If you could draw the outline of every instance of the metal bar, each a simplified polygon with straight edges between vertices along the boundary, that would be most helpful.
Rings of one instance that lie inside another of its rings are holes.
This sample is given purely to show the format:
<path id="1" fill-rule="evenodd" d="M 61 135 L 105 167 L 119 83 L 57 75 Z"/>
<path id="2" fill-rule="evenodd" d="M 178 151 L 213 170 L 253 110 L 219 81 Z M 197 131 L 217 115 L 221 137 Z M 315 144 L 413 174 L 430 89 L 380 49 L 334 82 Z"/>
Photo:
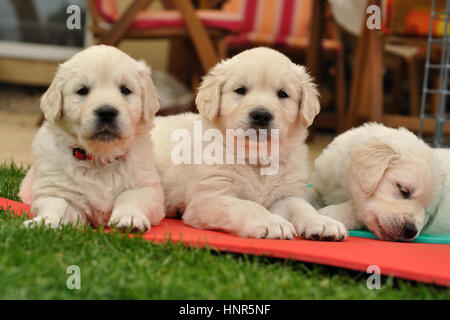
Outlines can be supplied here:
<path id="1" fill-rule="evenodd" d="M 448 90 L 432 89 L 425 89 L 424 92 L 434 94 L 442 94 L 449 95 L 450 93 L 450 91 Z"/>
<path id="2" fill-rule="evenodd" d="M 432 13 L 434 16 L 439 15 L 449 15 L 449 12 L 447 11 L 436 11 Z"/>
<path id="3" fill-rule="evenodd" d="M 434 15 L 436 0 L 432 0 L 432 5 L 430 23 L 428 39 L 428 43 L 427 50 L 425 67 L 424 76 L 423 89 L 421 102 L 420 113 L 419 138 L 423 138 L 423 125 L 424 119 L 423 115 L 425 114 L 426 98 L 428 80 L 429 76 L 430 54 L 431 50 L 432 34 Z"/>
<path id="4" fill-rule="evenodd" d="M 443 129 L 446 110 L 446 94 L 439 94 L 438 99 L 438 113 L 436 121 L 435 133 L 434 138 L 434 143 L 435 147 L 441 147 L 443 138 Z M 449 61 L 450 56 L 448 50 L 448 25 L 449 19 L 448 15 L 446 15 L 442 45 L 441 60 L 440 65 L 449 64 L 450 60 Z M 448 68 L 441 68 L 439 78 L 439 86 L 441 92 L 446 91 L 448 80 Z M 450 0 L 447 0 L 446 5 L 446 12 L 450 11 Z"/>
<path id="5" fill-rule="evenodd" d="M 443 66 L 439 64 L 429 64 L 428 67 L 432 69 L 448 68 L 450 68 L 450 64 L 444 65 Z"/>
<path id="6" fill-rule="evenodd" d="M 428 41 L 432 44 L 441 44 L 444 42 L 442 41 L 449 42 L 450 40 L 450 39 L 442 40 L 444 39 L 432 39 Z"/>
<path id="7" fill-rule="evenodd" d="M 424 119 L 424 121 L 428 120 L 432 120 L 435 121 L 435 115 L 428 115 L 430 116 L 425 116 Z M 446 124 L 450 123 L 450 119 L 448 118 L 447 118 L 443 120 L 443 123 Z"/>

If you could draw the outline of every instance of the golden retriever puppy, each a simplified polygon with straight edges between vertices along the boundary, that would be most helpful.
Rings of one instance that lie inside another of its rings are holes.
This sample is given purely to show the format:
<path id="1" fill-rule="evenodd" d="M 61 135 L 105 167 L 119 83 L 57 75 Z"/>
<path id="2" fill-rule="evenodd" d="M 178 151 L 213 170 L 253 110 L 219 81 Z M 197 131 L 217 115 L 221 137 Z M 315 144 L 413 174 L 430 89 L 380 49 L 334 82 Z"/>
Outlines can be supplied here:
<path id="1" fill-rule="evenodd" d="M 325 240 L 340 240 L 346 238 L 346 229 L 341 223 L 318 214 L 305 198 L 309 176 L 308 159 L 308 149 L 304 142 L 307 135 L 307 130 L 320 108 L 316 88 L 304 67 L 294 64 L 283 54 L 268 48 L 255 48 L 241 53 L 216 65 L 203 79 L 196 98 L 196 104 L 200 114 L 184 114 L 167 117 L 156 117 L 153 135 L 156 161 L 165 193 L 167 214 L 173 216 L 179 213 L 187 224 L 199 228 L 222 230 L 243 237 L 291 239 L 298 235 L 308 239 Z M 234 148 L 236 140 L 243 141 L 243 148 Z M 259 157 L 250 157 L 250 151 L 257 151 Z"/>
<path id="2" fill-rule="evenodd" d="M 34 139 L 32 147 L 34 163 L 22 183 L 19 195 L 24 203 L 30 204 L 36 217 L 25 222 L 26 226 L 43 223 L 53 229 L 63 224 L 90 223 L 95 226 L 108 225 L 139 230 L 149 229 L 152 224 L 158 224 L 164 216 L 164 196 L 154 161 L 151 140 L 148 134 L 159 106 L 156 93 L 150 75 L 150 69 L 142 62 L 138 62 L 114 47 L 101 45 L 91 47 L 77 54 L 66 62 L 60 65 L 53 81 L 41 100 L 41 108 L 46 120 Z"/>
<path id="3" fill-rule="evenodd" d="M 358 229 L 366 227 L 376 234 L 381 240 L 402 241 L 414 240 L 423 229 L 428 233 L 450 233 L 450 198 L 447 191 L 450 186 L 450 166 L 447 164 L 450 158 L 450 150 L 433 149 L 405 128 L 393 129 L 377 123 L 369 123 L 341 134 L 329 145 L 315 161 L 312 179 L 313 187 L 325 207 L 319 210 L 321 214 L 339 220 L 349 229 Z"/>

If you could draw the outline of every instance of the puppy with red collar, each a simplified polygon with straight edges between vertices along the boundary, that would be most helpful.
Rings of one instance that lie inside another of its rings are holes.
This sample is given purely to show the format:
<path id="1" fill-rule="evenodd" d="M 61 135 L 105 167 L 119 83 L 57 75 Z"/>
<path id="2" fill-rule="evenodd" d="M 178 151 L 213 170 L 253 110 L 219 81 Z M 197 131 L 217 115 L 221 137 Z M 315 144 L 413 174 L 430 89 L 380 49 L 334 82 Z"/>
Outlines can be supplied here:
<path id="1" fill-rule="evenodd" d="M 25 222 L 26 227 L 43 223 L 52 228 L 67 224 L 78 224 L 107 225 L 144 231 L 164 218 L 164 198 L 159 177 L 153 161 L 153 154 L 149 131 L 153 125 L 153 119 L 159 107 L 156 92 L 150 76 L 150 70 L 142 61 L 136 61 L 116 48 L 102 45 L 91 47 L 79 53 L 60 66 L 53 81 L 41 100 L 41 108 L 46 120 L 36 135 L 32 147 L 34 162 L 21 185 L 19 195 L 24 203 L 30 204 L 35 217 Z"/>

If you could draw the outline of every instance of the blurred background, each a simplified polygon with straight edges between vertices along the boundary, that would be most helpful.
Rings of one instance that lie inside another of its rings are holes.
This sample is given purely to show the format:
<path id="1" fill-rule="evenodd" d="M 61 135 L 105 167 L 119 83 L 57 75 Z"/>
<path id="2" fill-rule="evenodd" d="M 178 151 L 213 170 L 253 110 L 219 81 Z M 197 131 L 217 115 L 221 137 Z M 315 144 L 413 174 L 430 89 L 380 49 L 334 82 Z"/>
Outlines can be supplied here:
<path id="1" fill-rule="evenodd" d="M 417 133 L 421 133 L 435 145 L 444 145 L 450 132 L 447 119 L 448 71 L 450 64 L 448 21 L 450 0 L 236 0 L 0 0 L 0 161 L 9 160 L 25 164 L 31 164 L 31 142 L 42 120 L 38 100 L 50 83 L 58 65 L 87 46 L 102 43 L 116 46 L 137 59 L 145 59 L 152 68 L 154 81 L 161 99 L 161 115 L 195 110 L 193 98 L 202 76 L 220 60 L 255 46 L 268 46 L 283 52 L 296 63 L 306 65 L 319 85 L 322 109 L 313 126 L 309 142 L 313 160 L 338 133 L 367 121 L 377 121 L 393 127 L 404 126 Z"/>

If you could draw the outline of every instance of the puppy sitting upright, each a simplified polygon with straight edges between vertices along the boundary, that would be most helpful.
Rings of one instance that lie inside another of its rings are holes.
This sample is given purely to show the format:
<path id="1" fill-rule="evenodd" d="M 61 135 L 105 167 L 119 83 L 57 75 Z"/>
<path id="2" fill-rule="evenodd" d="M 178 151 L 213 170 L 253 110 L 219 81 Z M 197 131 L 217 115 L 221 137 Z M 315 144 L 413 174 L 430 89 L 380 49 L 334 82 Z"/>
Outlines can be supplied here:
<path id="1" fill-rule="evenodd" d="M 36 218 L 24 222 L 27 226 L 43 223 L 53 229 L 61 224 L 90 223 L 95 226 L 102 224 L 139 230 L 149 229 L 151 224 L 158 224 L 164 216 L 164 200 L 159 178 L 153 160 L 153 152 L 148 134 L 159 105 L 148 67 L 142 62 L 138 62 L 116 48 L 102 45 L 91 47 L 77 54 L 59 67 L 54 80 L 41 100 L 41 108 L 46 120 L 36 135 L 32 147 L 34 163 L 22 183 L 19 195 L 24 203 L 29 204 Z"/>
<path id="2" fill-rule="evenodd" d="M 196 97 L 196 104 L 200 114 L 185 114 L 156 119 L 153 134 L 158 168 L 165 193 L 168 215 L 173 216 L 177 213 L 183 213 L 183 219 L 187 224 L 199 228 L 223 230 L 244 237 L 291 239 L 298 235 L 308 239 L 325 240 L 340 240 L 346 237 L 346 229 L 342 224 L 328 217 L 320 216 L 305 198 L 309 175 L 308 160 L 308 150 L 304 142 L 307 135 L 307 130 L 320 108 L 315 86 L 303 67 L 294 64 L 285 56 L 274 50 L 266 48 L 255 48 L 244 52 L 215 66 L 204 79 Z M 261 158 L 252 160 L 249 151 L 266 149 L 271 166 Z M 238 147 L 228 146 L 244 136 L 245 142 L 245 156 L 237 153 Z M 177 155 L 179 149 L 183 149 L 188 163 L 182 162 Z M 187 138 L 183 141 L 193 143 L 186 146 L 177 140 L 181 137 Z M 252 136 L 245 133 L 252 130 L 256 134 Z M 235 134 L 228 140 L 230 129 Z M 267 129 L 265 137 L 261 132 Z M 214 153 L 213 158 L 207 156 Z"/>

